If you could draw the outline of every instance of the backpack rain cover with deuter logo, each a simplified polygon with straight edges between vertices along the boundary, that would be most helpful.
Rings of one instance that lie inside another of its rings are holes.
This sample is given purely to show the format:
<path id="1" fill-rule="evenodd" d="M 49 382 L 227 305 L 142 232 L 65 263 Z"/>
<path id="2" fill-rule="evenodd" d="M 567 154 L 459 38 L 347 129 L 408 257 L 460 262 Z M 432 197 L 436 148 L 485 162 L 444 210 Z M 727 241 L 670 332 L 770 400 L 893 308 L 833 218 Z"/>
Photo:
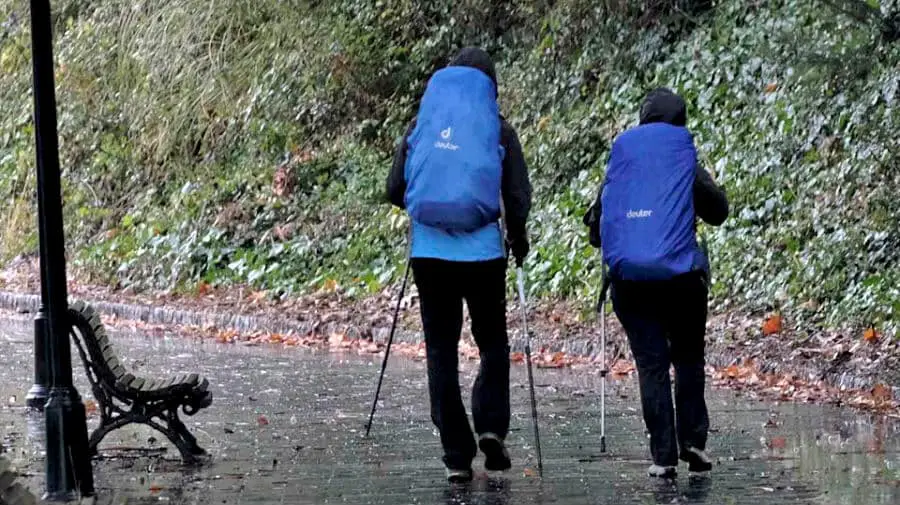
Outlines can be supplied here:
<path id="1" fill-rule="evenodd" d="M 450 231 L 467 232 L 477 230 L 499 219 L 501 214 L 501 187 L 503 150 L 500 144 L 501 123 L 495 83 L 482 71 L 469 67 L 447 67 L 435 73 L 429 81 L 420 105 L 415 127 L 408 140 L 409 150 L 405 170 L 407 185 L 405 200 L 407 211 L 412 219 L 421 224 Z"/>

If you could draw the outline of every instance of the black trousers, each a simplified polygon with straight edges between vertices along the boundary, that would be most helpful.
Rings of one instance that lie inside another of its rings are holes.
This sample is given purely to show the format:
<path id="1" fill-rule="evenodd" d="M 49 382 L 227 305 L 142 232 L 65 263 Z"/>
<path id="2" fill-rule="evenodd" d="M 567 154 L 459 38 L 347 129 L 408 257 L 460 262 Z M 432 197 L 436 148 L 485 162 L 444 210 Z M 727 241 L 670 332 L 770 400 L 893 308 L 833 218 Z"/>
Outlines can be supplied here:
<path id="1" fill-rule="evenodd" d="M 476 454 L 477 447 L 461 397 L 458 369 L 458 348 L 463 322 L 463 300 L 467 304 L 472 324 L 472 332 L 480 353 L 480 370 L 473 388 L 472 411 L 476 434 L 492 433 L 504 440 L 508 432 L 510 419 L 509 382 L 510 363 L 506 319 L 506 259 L 481 262 L 453 262 L 431 259 L 414 259 L 412 265 L 414 279 L 418 289 L 427 353 L 428 377 L 432 420 L 440 432 L 445 464 L 452 469 L 468 469 Z"/>
<path id="2" fill-rule="evenodd" d="M 627 334 L 638 371 L 644 420 L 651 437 L 650 442 L 651 453 L 655 464 L 665 466 L 677 466 L 679 446 L 683 457 L 685 449 L 690 447 L 705 450 L 709 426 L 708 412 L 704 397 L 705 379 L 705 334 L 708 292 L 703 275 L 698 272 L 683 275 L 671 280 L 656 282 L 614 282 L 612 294 L 614 309 Z M 670 376 L 670 366 L 675 368 L 674 409 Z"/>

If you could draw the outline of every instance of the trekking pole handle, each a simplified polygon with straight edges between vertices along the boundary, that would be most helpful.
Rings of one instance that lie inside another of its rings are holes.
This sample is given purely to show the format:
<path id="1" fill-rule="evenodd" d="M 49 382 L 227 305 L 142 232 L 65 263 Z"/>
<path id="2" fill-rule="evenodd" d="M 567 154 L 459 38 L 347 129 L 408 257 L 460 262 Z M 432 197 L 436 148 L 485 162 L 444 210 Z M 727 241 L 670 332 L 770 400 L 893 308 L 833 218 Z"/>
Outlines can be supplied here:
<path id="1" fill-rule="evenodd" d="M 524 272 L 522 267 L 517 267 L 517 286 L 522 312 L 522 317 L 523 329 L 528 343 L 530 344 L 530 336 L 528 332 L 527 321 L 527 315 L 525 291 L 524 278 Z"/>

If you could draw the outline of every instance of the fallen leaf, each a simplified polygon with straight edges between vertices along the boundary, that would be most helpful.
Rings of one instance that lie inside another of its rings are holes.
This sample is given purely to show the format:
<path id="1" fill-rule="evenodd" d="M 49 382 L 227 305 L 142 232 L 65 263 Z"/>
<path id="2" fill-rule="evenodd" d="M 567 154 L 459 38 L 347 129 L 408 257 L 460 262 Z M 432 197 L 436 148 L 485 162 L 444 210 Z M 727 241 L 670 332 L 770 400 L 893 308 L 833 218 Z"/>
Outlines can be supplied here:
<path id="1" fill-rule="evenodd" d="M 537 476 L 537 474 L 535 470 L 526 467 L 525 469 L 524 467 L 523 473 L 525 477 L 533 477 Z"/>
<path id="2" fill-rule="evenodd" d="M 269 423 L 268 419 L 264 416 L 260 415 L 258 418 L 258 425 L 263 426 L 265 426 L 269 424 Z"/>
<path id="3" fill-rule="evenodd" d="M 879 335 L 877 331 L 874 327 L 869 327 L 864 331 L 863 338 L 866 342 L 873 343 L 879 341 Z"/>
<path id="4" fill-rule="evenodd" d="M 524 353 L 518 352 L 513 352 L 510 357 L 511 362 L 518 363 L 520 363 L 525 361 L 525 357 Z"/>
<path id="5" fill-rule="evenodd" d="M 781 315 L 775 314 L 766 319 L 762 327 L 763 334 L 767 336 L 776 334 L 781 332 L 783 328 L 783 321 Z"/>
<path id="6" fill-rule="evenodd" d="M 778 88 L 778 83 L 776 82 L 771 82 L 766 85 L 765 90 L 766 93 L 770 93 L 775 92 Z"/>
<path id="7" fill-rule="evenodd" d="M 786 449 L 787 443 L 785 437 L 773 437 L 769 443 L 769 448 L 776 449 Z"/>
<path id="8" fill-rule="evenodd" d="M 197 286 L 197 292 L 199 296 L 204 296 L 208 294 L 211 290 L 211 288 L 210 284 L 205 281 L 200 281 Z"/>
<path id="9" fill-rule="evenodd" d="M 86 414 L 90 415 L 95 413 L 98 411 L 98 407 L 95 401 L 93 400 L 87 400 L 84 404 Z"/>
<path id="10" fill-rule="evenodd" d="M 345 334 L 339 333 L 333 333 L 329 338 L 328 342 L 330 347 L 338 347 L 342 346 L 347 338 Z"/>
<path id="11" fill-rule="evenodd" d="M 149 487 L 149 491 L 152 493 L 157 493 L 163 490 L 164 489 L 163 487 L 156 484 L 154 484 Z"/>

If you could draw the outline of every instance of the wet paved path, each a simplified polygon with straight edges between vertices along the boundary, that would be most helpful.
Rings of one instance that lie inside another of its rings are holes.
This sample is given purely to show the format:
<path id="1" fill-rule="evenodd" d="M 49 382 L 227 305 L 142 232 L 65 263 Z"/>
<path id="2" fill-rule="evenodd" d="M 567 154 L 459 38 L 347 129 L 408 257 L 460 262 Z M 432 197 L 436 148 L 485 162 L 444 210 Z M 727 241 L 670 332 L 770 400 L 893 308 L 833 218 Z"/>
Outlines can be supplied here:
<path id="1" fill-rule="evenodd" d="M 104 441 L 104 459 L 94 462 L 100 503 L 251 504 L 361 503 L 384 504 L 668 504 L 673 503 L 734 504 L 900 504 L 900 442 L 897 423 L 873 420 L 848 411 L 805 405 L 777 405 L 748 401 L 722 391 L 710 392 L 712 433 L 709 450 L 719 460 L 711 480 L 693 483 L 684 475 L 671 484 L 646 478 L 647 448 L 633 380 L 613 385 L 608 415 L 609 454 L 599 456 L 599 377 L 589 370 L 536 371 L 545 471 L 543 482 L 533 475 L 534 461 L 524 367 L 513 367 L 513 430 L 508 441 L 515 465 L 511 473 L 487 478 L 476 459 L 477 480 L 471 485 L 451 489 L 444 481 L 438 441 L 429 419 L 424 364 L 396 358 L 391 361 L 371 438 L 361 438 L 381 357 L 343 356 L 294 350 L 200 344 L 156 336 L 113 336 L 117 351 L 126 364 L 141 374 L 199 371 L 209 378 L 215 395 L 214 405 L 186 422 L 215 459 L 198 470 L 182 470 L 173 447 L 160 456 L 121 449 L 146 446 L 151 436 L 167 447 L 160 435 L 140 427 L 121 430 Z M 29 475 L 25 480 L 40 491 L 43 472 L 40 451 L 42 429 L 29 422 L 22 406 L 31 371 L 29 324 L 6 324 L 0 340 L 0 432 L 9 457 Z M 463 363 L 463 385 L 467 390 L 474 379 L 475 363 Z M 90 397 L 79 362 L 75 379 L 85 400 Z"/>

